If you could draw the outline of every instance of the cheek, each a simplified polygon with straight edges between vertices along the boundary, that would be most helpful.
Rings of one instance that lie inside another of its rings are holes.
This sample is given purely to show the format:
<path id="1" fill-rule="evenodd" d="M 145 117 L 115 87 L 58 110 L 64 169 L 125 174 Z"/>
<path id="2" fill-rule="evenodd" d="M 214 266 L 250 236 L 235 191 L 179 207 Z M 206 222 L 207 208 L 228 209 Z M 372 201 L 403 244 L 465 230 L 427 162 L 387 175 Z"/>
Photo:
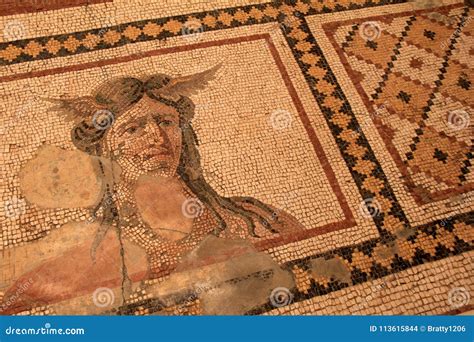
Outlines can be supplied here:
<path id="1" fill-rule="evenodd" d="M 119 151 L 127 153 L 128 152 L 132 152 L 140 149 L 139 146 L 140 145 L 136 138 L 137 137 L 123 135 L 125 136 L 117 137 L 113 137 L 109 142 L 109 147 L 114 151 Z"/>
<path id="2" fill-rule="evenodd" d="M 118 135 L 115 130 L 113 130 L 109 132 L 107 138 L 106 136 L 106 141 L 109 148 L 113 151 L 115 151 L 121 148 L 127 142 L 126 138 L 125 140 L 123 135 Z"/>
<path id="3" fill-rule="evenodd" d="M 112 134 L 113 133 L 109 133 L 105 140 L 106 145 L 109 150 L 114 151 L 118 149 L 118 145 L 117 140 Z"/>
<path id="4" fill-rule="evenodd" d="M 177 128 L 179 129 L 174 130 L 171 138 L 170 139 L 172 145 L 178 150 L 180 150 L 182 145 L 182 133 L 181 129 Z"/>
<path id="5" fill-rule="evenodd" d="M 126 152 L 130 152 L 133 154 L 143 151 L 143 147 L 144 145 L 139 138 L 138 140 L 137 137 L 131 136 L 130 138 L 123 142 L 122 147 L 122 149 Z"/>

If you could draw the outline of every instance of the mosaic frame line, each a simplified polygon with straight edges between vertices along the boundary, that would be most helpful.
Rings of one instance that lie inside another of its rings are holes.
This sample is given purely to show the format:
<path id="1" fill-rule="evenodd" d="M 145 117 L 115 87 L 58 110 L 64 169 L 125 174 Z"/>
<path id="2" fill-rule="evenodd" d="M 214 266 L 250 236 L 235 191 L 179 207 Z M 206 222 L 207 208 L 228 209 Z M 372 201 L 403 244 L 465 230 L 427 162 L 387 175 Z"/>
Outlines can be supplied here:
<path id="1" fill-rule="evenodd" d="M 204 31 L 212 31 L 243 26 L 273 22 L 283 22 L 287 15 L 291 15 L 294 3 L 295 8 L 305 6 L 307 15 L 357 9 L 366 7 L 405 2 L 405 0 L 393 0 L 367 1 L 355 0 L 345 6 L 335 3 L 325 3 L 318 1 L 305 0 L 296 2 L 280 0 L 262 4 L 243 6 L 162 18 L 143 20 L 106 27 L 57 35 L 16 40 L 11 42 L 0 42 L 0 66 L 16 64 L 26 62 L 74 55 L 99 50 L 118 47 L 133 43 L 156 40 L 163 40 L 180 35 L 183 25 L 190 20 L 196 20 L 200 22 Z"/>

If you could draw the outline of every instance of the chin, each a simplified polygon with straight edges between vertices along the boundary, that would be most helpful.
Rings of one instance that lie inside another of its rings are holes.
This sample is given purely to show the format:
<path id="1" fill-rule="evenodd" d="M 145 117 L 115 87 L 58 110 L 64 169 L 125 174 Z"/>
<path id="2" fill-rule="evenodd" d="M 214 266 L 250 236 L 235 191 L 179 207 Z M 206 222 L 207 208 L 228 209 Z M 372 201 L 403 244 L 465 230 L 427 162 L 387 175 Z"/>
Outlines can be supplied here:
<path id="1" fill-rule="evenodd" d="M 166 164 L 162 162 L 160 163 L 151 163 L 147 165 L 145 164 L 141 167 L 148 173 L 167 177 L 171 177 L 175 175 L 176 173 L 176 169 L 172 167 L 167 163 Z"/>
<path id="2" fill-rule="evenodd" d="M 146 160 L 140 155 L 138 154 L 130 158 L 133 164 L 133 168 L 139 173 L 143 173 L 153 175 L 157 175 L 169 177 L 176 175 L 178 165 L 177 164 L 178 161 L 173 158 L 169 158 L 155 157 Z"/>

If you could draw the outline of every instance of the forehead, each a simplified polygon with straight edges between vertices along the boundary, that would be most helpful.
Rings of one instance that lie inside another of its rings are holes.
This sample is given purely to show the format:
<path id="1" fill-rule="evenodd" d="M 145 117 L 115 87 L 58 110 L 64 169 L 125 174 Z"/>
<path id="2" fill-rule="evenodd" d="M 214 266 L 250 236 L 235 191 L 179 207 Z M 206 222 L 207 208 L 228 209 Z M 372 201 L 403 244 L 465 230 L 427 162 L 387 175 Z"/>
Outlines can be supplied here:
<path id="1" fill-rule="evenodd" d="M 120 115 L 117 120 L 117 124 L 123 123 L 127 122 L 131 120 L 136 120 L 149 115 L 160 116 L 167 116 L 178 117 L 179 115 L 178 111 L 175 108 L 152 99 L 145 95 L 142 99 Z"/>

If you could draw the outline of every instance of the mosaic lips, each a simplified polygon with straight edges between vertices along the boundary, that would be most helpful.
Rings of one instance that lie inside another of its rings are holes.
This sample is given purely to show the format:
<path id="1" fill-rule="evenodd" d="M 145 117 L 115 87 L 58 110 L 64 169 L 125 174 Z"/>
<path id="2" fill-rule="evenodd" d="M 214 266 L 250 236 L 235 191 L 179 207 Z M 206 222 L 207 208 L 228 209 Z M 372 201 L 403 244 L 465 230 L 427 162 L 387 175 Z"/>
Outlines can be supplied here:
<path id="1" fill-rule="evenodd" d="M 168 158 L 172 156 L 171 150 L 169 148 L 165 147 L 163 148 L 149 148 L 143 151 L 142 158 L 143 161 L 146 161 L 157 158 L 158 159 L 163 159 Z"/>

